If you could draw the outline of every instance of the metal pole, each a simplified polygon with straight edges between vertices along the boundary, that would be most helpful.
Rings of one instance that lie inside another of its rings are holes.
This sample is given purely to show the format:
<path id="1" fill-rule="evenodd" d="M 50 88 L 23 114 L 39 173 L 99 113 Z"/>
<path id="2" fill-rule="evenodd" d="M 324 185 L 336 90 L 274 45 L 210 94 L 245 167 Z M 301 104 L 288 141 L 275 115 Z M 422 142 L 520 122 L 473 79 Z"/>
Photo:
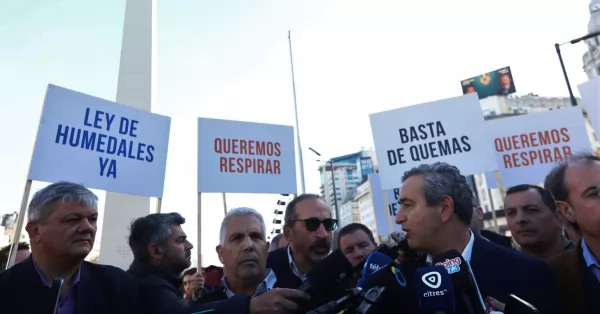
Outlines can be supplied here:
<path id="1" fill-rule="evenodd" d="M 561 52 L 560 48 L 560 44 L 556 43 L 555 47 L 560 63 L 565 80 L 568 90 L 570 99 L 572 106 L 577 106 L 577 102 L 572 90 L 568 76 L 564 63 Z"/>
<path id="2" fill-rule="evenodd" d="M 302 148 L 300 138 L 299 122 L 297 105 L 295 83 L 294 72 L 292 52 L 291 33 L 292 32 L 288 31 L 288 37 L 290 54 L 291 70 L 292 79 L 293 95 L 294 104 L 295 122 L 295 126 L 297 141 L 296 139 L 297 145 L 297 149 L 299 157 L 300 177 L 301 183 L 301 187 L 300 194 L 305 194 L 305 189 L 304 170 Z"/>
<path id="3" fill-rule="evenodd" d="M 333 185 L 334 199 L 334 205 L 335 207 L 336 219 L 340 220 L 339 219 L 339 211 L 337 199 L 337 193 L 335 183 L 335 178 L 334 165 L 332 160 L 329 160 L 329 161 L 331 168 L 331 172 Z"/>

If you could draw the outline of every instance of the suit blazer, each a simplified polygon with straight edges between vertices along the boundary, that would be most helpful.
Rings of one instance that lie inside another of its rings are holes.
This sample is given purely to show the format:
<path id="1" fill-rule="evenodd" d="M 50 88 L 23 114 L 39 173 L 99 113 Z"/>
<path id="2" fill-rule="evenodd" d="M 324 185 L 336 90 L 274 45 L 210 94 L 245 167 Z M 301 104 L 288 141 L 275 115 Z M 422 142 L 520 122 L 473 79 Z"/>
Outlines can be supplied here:
<path id="1" fill-rule="evenodd" d="M 474 241 L 470 265 L 479 288 L 482 298 L 492 297 L 506 304 L 509 295 L 513 294 L 537 307 L 541 314 L 551 313 L 562 314 L 562 305 L 558 300 L 558 290 L 553 273 L 548 265 L 543 260 L 528 256 L 518 251 L 503 247 L 476 236 Z"/>
<path id="2" fill-rule="evenodd" d="M 105 265 L 99 265 L 87 262 L 82 262 L 81 267 L 80 280 L 74 287 L 75 304 L 74 313 L 81 314 L 143 313 L 138 287 L 134 278 L 121 269 Z M 55 301 L 50 288 L 44 286 L 34 265 L 32 255 L 26 260 L 0 274 L 0 295 L 3 299 L 2 312 L 14 314 L 51 313 Z"/>
<path id="3" fill-rule="evenodd" d="M 584 278 L 584 274 L 581 265 L 584 261 L 581 240 L 574 249 L 568 250 L 556 256 L 548 262 L 554 272 L 560 293 L 563 298 L 566 307 L 573 313 L 589 313 L 589 309 L 585 299 Z"/>

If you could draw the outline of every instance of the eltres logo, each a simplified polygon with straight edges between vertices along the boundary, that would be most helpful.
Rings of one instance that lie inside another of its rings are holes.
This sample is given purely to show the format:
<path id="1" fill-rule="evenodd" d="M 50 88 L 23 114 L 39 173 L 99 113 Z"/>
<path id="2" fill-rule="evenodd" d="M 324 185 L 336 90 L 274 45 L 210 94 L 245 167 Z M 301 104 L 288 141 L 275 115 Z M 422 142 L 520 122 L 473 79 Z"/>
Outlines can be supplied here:
<path id="1" fill-rule="evenodd" d="M 449 274 L 452 274 L 460 271 L 461 258 L 457 257 L 456 258 L 450 259 L 446 259 L 445 261 L 436 263 L 435 266 L 442 266 L 446 268 Z"/>
<path id="2" fill-rule="evenodd" d="M 437 289 L 441 286 L 442 282 L 441 275 L 440 273 L 436 271 L 432 271 L 424 274 L 421 279 L 423 283 L 427 286 L 432 289 Z M 434 291 L 429 291 L 429 290 L 424 292 L 423 295 L 425 297 L 444 296 L 447 291 L 447 289 L 442 289 L 444 290 Z"/>
<path id="3" fill-rule="evenodd" d="M 369 266 L 371 270 L 376 271 L 380 269 L 381 267 L 382 269 L 382 267 L 376 264 L 370 263 Z"/>

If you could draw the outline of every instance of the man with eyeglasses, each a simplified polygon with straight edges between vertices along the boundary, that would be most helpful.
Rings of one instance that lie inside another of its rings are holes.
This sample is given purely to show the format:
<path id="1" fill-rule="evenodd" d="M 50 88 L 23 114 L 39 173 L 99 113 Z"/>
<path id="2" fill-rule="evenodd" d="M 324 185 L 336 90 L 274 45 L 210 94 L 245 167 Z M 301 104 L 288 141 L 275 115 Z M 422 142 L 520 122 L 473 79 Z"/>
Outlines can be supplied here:
<path id="1" fill-rule="evenodd" d="M 284 236 L 289 241 L 289 245 L 270 252 L 267 261 L 267 267 L 272 269 L 275 273 L 280 287 L 289 288 L 298 288 L 306 279 L 306 275 L 314 265 L 325 258 L 330 252 L 331 248 L 332 232 L 337 226 L 337 220 L 331 218 L 331 212 L 327 205 L 317 194 L 303 194 L 288 203 L 284 216 Z"/>

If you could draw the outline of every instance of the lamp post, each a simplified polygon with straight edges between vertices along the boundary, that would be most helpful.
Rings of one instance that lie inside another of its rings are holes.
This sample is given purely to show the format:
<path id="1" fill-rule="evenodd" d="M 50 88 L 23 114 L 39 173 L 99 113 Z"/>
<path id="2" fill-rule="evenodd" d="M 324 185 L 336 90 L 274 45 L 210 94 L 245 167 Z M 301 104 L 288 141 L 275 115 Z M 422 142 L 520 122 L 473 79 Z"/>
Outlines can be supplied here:
<path id="1" fill-rule="evenodd" d="M 331 174 L 333 187 L 334 199 L 334 204 L 336 216 L 336 219 L 340 220 L 339 215 L 339 209 L 337 199 L 337 193 L 335 183 L 335 179 L 334 164 L 332 160 L 331 159 L 327 161 L 326 162 L 326 168 L 329 162 Z M 310 146 L 308 149 L 310 150 L 318 156 L 321 157 L 321 154 L 312 148 Z"/>
<path id="2" fill-rule="evenodd" d="M 567 44 L 575 44 L 593 37 L 596 37 L 600 35 L 600 32 L 594 32 L 581 37 L 561 44 L 557 43 L 555 45 L 555 49 L 557 53 L 561 67 L 565 80 L 568 90 L 570 99 L 572 106 L 577 106 L 577 102 L 572 90 L 566 69 L 564 63 L 561 52 L 560 47 Z"/>

